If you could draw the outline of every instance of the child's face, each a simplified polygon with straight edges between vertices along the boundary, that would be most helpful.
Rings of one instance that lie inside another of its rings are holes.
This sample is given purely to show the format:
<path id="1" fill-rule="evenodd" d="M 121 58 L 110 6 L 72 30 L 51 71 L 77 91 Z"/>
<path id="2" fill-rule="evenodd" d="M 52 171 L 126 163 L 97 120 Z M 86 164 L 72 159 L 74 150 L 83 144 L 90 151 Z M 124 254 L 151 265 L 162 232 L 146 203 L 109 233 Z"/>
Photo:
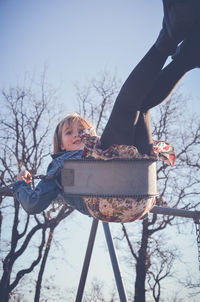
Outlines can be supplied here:
<path id="1" fill-rule="evenodd" d="M 79 134 L 85 129 L 83 125 L 82 125 L 78 122 L 74 122 L 71 127 L 64 126 L 62 130 L 61 149 L 64 150 L 68 151 L 83 150 L 84 146 L 82 142 L 81 141 Z"/>

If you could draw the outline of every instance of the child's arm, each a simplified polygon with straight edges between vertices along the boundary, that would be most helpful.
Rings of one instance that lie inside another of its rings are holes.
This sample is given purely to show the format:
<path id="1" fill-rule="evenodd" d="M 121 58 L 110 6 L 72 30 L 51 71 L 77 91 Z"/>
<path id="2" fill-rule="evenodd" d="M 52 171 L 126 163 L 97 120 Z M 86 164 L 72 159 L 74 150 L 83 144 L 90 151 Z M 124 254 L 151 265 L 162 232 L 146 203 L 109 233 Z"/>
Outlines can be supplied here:
<path id="1" fill-rule="evenodd" d="M 45 180 L 41 180 L 34 190 L 33 190 L 28 182 L 30 182 L 31 176 L 31 174 L 27 171 L 25 171 L 18 174 L 17 179 L 18 181 L 14 184 L 13 189 L 14 192 L 16 197 L 21 204 L 25 211 L 29 214 L 34 214 L 39 213 L 46 209 L 50 204 L 58 195 L 60 192 L 60 190 L 58 186 L 54 180 L 49 179 Z"/>

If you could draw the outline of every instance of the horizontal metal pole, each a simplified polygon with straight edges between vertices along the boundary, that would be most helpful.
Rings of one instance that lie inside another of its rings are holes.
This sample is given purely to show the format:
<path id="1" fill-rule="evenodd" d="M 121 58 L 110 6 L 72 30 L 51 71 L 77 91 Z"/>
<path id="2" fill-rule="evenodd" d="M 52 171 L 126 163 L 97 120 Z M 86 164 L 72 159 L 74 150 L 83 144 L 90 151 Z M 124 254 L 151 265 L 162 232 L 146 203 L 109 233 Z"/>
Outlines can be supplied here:
<path id="1" fill-rule="evenodd" d="M 195 220 L 196 221 L 200 220 L 200 211 L 193 211 L 181 209 L 165 207 L 158 206 L 154 206 L 150 212 L 155 214 L 159 214 L 173 216 L 183 217 L 187 218 L 191 218 Z"/>

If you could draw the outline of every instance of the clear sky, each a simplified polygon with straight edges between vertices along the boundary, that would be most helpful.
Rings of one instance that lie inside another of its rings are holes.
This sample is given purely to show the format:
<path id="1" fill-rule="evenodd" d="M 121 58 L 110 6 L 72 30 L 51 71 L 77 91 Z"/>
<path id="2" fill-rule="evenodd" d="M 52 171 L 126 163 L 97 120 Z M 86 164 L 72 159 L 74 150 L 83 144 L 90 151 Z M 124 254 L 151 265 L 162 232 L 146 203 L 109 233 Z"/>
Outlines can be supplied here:
<path id="1" fill-rule="evenodd" d="M 55 88 L 59 87 L 60 101 L 66 104 L 65 110 L 74 110 L 75 93 L 74 82 L 84 84 L 86 79 L 96 76 L 105 69 L 112 73 L 117 73 L 117 77 L 123 82 L 132 69 L 154 42 L 160 29 L 162 20 L 162 0 L 142 0 L 138 1 L 128 0 L 123 1 L 119 0 L 100 1 L 90 0 L 79 1 L 75 0 L 0 0 L 0 42 L 1 48 L 0 71 L 0 87 L 23 82 L 25 73 L 34 74 L 37 79 L 47 65 L 47 80 Z M 198 93 L 198 71 L 193 71 L 182 82 L 187 93 L 197 99 Z M 196 107 L 200 102 L 193 102 Z"/>
<path id="2" fill-rule="evenodd" d="M 59 87 L 59 101 L 64 104 L 63 111 L 75 111 L 75 94 L 74 83 L 78 82 L 82 85 L 89 79 L 97 76 L 101 71 L 106 70 L 112 74 L 116 72 L 118 80 L 124 81 L 137 63 L 148 50 L 156 39 L 162 23 L 162 0 L 156 0 L 47 0 L 0 0 L 0 88 L 22 83 L 26 72 L 38 79 L 46 65 L 48 67 L 47 76 L 47 81 L 55 88 Z M 73 271 L 78 280 L 80 273 L 80 263 L 82 263 L 85 246 L 79 248 L 79 243 L 85 245 L 90 227 L 90 220 L 75 213 L 79 217 L 71 222 L 71 249 L 67 249 L 70 241 L 66 241 L 67 252 L 66 257 L 70 262 L 71 272 L 66 272 L 66 286 L 75 285 L 70 283 L 68 278 Z M 182 82 L 184 92 L 191 97 L 191 109 L 198 113 L 199 107 L 199 69 L 188 74 Z M 102 262 L 94 260 L 93 269 L 107 282 L 111 275 L 107 273 L 108 262 L 102 255 L 101 260 L 105 260 L 106 268 L 102 269 Z M 98 241 L 97 245 L 101 247 L 100 255 L 106 250 L 104 244 Z M 62 284 L 65 271 L 57 274 L 62 277 Z M 78 227 L 76 220 L 79 219 Z M 84 237 L 81 232 L 86 233 Z"/>

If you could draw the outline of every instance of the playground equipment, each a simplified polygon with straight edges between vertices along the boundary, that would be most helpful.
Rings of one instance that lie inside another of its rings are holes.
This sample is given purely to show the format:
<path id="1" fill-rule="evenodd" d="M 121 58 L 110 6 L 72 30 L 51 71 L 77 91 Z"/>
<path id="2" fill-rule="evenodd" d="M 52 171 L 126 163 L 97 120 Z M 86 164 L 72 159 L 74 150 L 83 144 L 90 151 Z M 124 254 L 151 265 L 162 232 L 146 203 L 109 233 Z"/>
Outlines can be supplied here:
<path id="1" fill-rule="evenodd" d="M 156 177 L 156 161 L 152 159 L 129 159 L 119 158 L 121 159 L 104 160 L 94 159 L 66 160 L 64 163 L 64 167 L 62 170 L 62 183 L 65 194 L 66 197 L 71 198 L 78 196 L 82 196 L 83 200 L 88 211 L 94 218 L 107 222 L 131 222 L 142 217 L 151 210 L 155 203 L 155 196 L 157 196 Z"/>
<path id="2" fill-rule="evenodd" d="M 113 241 L 109 225 L 110 224 L 106 222 L 102 222 L 108 248 L 111 261 L 116 283 L 120 300 L 120 302 L 128 302 L 126 293 L 121 274 Z M 81 302 L 83 296 L 86 280 L 91 258 L 96 234 L 99 221 L 95 219 L 93 219 L 87 247 L 84 261 L 80 279 L 78 288 L 75 302 Z M 198 253 L 199 267 L 200 265 L 200 211 L 192 211 L 177 209 L 170 208 L 158 206 L 154 206 L 150 212 L 156 214 L 166 215 L 173 216 L 188 218 L 192 218 L 196 226 L 197 238 Z"/>
<path id="3" fill-rule="evenodd" d="M 133 203 L 135 203 L 138 197 L 143 198 L 147 201 L 151 198 L 157 196 L 156 177 L 156 162 L 148 159 L 137 159 L 130 160 L 122 159 L 103 161 L 104 160 L 84 159 L 82 160 L 66 160 L 62 172 L 62 183 L 65 193 L 71 196 L 85 196 L 89 198 L 97 197 L 116 198 L 120 198 L 124 199 L 129 198 L 133 198 Z M 141 217 L 147 212 L 164 215 L 175 216 L 193 219 L 196 227 L 199 266 L 200 264 L 200 211 L 192 211 L 152 205 L 152 208 L 144 209 Z M 117 287 L 120 299 L 120 302 L 127 302 L 127 297 L 123 283 L 115 250 L 108 222 L 102 221 L 103 226 L 111 261 Z M 90 262 L 99 220 L 93 219 L 87 247 L 81 275 L 75 302 L 81 302 L 83 295 L 86 280 Z"/>
<path id="4" fill-rule="evenodd" d="M 151 159 L 114 159 L 110 160 L 88 159 L 83 159 L 65 160 L 64 167 L 62 174 L 62 182 L 65 193 L 71 196 L 78 196 L 119 197 L 150 197 L 158 195 L 156 183 L 156 161 Z"/>

